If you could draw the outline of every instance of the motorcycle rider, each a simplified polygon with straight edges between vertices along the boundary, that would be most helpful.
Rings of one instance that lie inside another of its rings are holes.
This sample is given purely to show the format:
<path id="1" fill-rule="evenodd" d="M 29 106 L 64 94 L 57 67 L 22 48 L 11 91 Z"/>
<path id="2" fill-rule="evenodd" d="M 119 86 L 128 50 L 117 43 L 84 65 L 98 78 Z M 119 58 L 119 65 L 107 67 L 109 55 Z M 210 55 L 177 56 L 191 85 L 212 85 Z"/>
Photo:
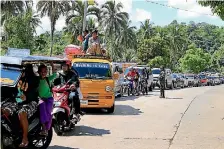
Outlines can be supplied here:
<path id="1" fill-rule="evenodd" d="M 144 67 L 142 71 L 142 79 L 146 82 L 146 86 L 148 86 L 148 82 L 149 76 L 147 69 Z"/>
<path id="2" fill-rule="evenodd" d="M 139 79 L 140 75 L 139 74 L 136 70 L 137 69 L 135 69 L 132 67 L 131 67 L 128 73 L 128 74 L 124 77 L 128 79 L 129 76 L 131 79 L 132 80 L 128 80 L 132 82 L 131 87 L 132 92 L 133 90 L 133 80 L 136 84 L 135 86 L 139 85 L 137 84 Z"/>
<path id="3" fill-rule="evenodd" d="M 139 83 L 140 75 L 136 69 L 134 67 L 133 71 L 134 69 L 135 76 L 134 77 L 135 87 L 137 90 L 137 94 L 139 97 L 139 89 L 138 91 L 139 87 L 138 89 Z"/>
<path id="4" fill-rule="evenodd" d="M 69 68 L 71 67 L 71 63 L 69 60 L 67 63 L 62 65 L 62 71 L 59 72 L 59 78 L 61 78 L 62 83 L 66 83 L 70 80 L 71 81 L 70 84 L 71 84 L 70 87 L 71 91 L 69 95 L 69 102 L 70 102 L 72 106 L 72 110 L 70 114 L 71 115 L 75 114 L 77 119 L 79 119 L 80 115 L 83 115 L 83 112 L 81 112 L 80 105 L 80 98 L 82 98 L 82 94 L 79 87 L 80 87 L 80 83 L 78 73 L 76 70 Z"/>

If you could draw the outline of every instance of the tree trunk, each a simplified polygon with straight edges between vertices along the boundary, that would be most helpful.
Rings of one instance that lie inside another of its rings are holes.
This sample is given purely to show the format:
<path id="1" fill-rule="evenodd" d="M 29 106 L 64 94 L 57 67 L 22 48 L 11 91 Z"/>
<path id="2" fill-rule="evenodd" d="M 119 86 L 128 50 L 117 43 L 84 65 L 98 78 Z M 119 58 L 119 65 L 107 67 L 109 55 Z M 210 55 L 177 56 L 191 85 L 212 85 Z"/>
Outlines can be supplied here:
<path id="1" fill-rule="evenodd" d="M 50 53 L 50 58 L 52 56 L 53 46 L 53 38 L 54 30 L 53 23 L 53 19 L 51 19 L 51 40 Z"/>

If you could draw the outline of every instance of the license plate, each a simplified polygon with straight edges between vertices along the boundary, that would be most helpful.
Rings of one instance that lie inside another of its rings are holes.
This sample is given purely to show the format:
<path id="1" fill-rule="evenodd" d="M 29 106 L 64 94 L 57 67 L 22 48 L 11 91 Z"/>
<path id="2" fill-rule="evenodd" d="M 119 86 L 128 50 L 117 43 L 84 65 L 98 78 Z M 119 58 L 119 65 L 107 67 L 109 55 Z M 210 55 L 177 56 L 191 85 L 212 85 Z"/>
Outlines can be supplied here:
<path id="1" fill-rule="evenodd" d="M 83 105 L 88 105 L 88 100 L 80 100 L 80 103 Z"/>

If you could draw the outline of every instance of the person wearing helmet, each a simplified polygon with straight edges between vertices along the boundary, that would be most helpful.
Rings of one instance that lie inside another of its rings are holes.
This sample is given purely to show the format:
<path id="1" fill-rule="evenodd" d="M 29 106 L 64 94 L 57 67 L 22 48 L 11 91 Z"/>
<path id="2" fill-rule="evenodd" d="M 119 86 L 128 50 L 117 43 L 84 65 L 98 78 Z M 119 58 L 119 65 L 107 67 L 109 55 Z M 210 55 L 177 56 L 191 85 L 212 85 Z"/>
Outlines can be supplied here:
<path id="1" fill-rule="evenodd" d="M 71 115 L 75 114 L 78 120 L 80 116 L 80 114 L 83 115 L 80 108 L 80 98 L 82 98 L 82 95 L 80 91 L 80 83 L 78 73 L 75 69 L 71 69 L 71 63 L 70 61 L 66 62 L 68 63 L 62 64 L 62 71 L 59 72 L 58 75 L 61 80 L 62 85 L 63 84 L 68 82 L 69 81 L 71 91 L 69 95 L 69 100 L 71 104 L 72 108 Z"/>
<path id="2" fill-rule="evenodd" d="M 165 98 L 165 81 L 166 83 L 165 78 L 165 69 L 162 65 L 160 69 L 161 69 L 161 71 L 159 76 L 160 86 L 160 98 Z"/>

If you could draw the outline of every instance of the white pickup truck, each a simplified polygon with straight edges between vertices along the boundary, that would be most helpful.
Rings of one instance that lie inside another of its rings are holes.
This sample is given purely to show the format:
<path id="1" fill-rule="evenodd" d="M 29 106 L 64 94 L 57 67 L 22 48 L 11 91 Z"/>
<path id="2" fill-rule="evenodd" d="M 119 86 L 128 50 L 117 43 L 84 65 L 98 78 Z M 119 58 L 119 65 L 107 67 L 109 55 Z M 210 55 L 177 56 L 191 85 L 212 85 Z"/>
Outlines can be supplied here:
<path id="1" fill-rule="evenodd" d="M 153 88 L 158 87 L 160 87 L 159 78 L 160 72 L 161 72 L 160 68 L 154 68 L 152 69 L 153 81 Z M 173 82 L 172 73 L 170 69 L 165 69 L 165 74 L 166 84 L 166 88 L 173 89 L 174 85 L 173 87 Z"/>

